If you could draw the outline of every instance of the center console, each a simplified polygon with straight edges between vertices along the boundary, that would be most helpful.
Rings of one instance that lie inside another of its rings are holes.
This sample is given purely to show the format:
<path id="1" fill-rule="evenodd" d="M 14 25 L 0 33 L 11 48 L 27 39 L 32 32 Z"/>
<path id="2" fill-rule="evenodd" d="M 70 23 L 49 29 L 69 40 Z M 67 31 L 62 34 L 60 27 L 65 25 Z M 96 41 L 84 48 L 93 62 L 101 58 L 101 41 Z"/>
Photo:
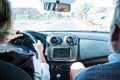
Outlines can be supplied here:
<path id="1" fill-rule="evenodd" d="M 51 80 L 69 80 L 69 76 L 70 66 L 74 60 L 75 61 L 76 61 L 78 52 L 78 49 L 79 45 L 78 47 L 79 42 L 78 37 L 72 34 L 68 34 L 64 33 L 63 34 L 56 33 L 48 35 L 46 39 L 47 43 L 46 52 L 47 58 L 48 64 L 49 62 L 50 68 Z"/>
<path id="2" fill-rule="evenodd" d="M 47 60 L 50 61 L 65 61 L 63 62 L 68 61 L 75 61 L 77 57 L 78 49 L 78 37 L 74 35 L 68 34 L 51 34 L 49 35 L 48 35 L 46 39 L 48 44 L 47 49 L 46 47 Z"/>

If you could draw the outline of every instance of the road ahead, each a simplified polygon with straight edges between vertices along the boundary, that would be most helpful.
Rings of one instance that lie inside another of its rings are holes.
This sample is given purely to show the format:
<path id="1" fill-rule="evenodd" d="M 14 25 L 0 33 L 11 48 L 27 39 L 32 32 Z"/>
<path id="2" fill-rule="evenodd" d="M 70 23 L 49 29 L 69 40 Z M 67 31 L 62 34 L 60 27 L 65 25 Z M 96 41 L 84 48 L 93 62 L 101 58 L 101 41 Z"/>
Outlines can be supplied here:
<path id="1" fill-rule="evenodd" d="M 35 21 L 37 22 L 33 21 L 35 22 L 30 21 L 32 22 L 20 23 L 15 23 L 14 25 L 14 29 L 22 31 L 27 30 L 43 31 L 77 31 L 75 30 L 80 31 L 82 31 L 80 30 L 84 31 L 88 30 L 87 31 L 89 30 L 90 32 L 92 29 L 92 31 L 96 29 L 93 29 L 93 27 L 84 23 L 83 21 L 73 20 L 65 20 L 67 21 L 61 20 L 63 21 L 48 21 L 50 22 L 42 21 Z"/>

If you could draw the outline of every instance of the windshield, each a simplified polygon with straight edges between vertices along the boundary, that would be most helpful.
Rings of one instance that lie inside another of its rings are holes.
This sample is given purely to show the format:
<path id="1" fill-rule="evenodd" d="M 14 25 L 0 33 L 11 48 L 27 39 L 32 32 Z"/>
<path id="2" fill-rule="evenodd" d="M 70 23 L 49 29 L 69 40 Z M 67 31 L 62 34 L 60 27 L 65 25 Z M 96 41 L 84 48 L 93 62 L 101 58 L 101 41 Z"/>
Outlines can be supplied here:
<path id="1" fill-rule="evenodd" d="M 44 9 L 44 4 L 38 0 L 10 0 L 12 8 L 13 16 L 13 25 L 14 29 L 22 31 L 27 30 L 44 31 L 94 31 L 109 32 L 110 28 L 110 26 L 113 14 L 113 8 L 114 8 L 112 0 L 77 0 L 73 3 L 69 4 L 71 5 L 71 11 L 69 12 L 64 12 L 46 11 Z"/>

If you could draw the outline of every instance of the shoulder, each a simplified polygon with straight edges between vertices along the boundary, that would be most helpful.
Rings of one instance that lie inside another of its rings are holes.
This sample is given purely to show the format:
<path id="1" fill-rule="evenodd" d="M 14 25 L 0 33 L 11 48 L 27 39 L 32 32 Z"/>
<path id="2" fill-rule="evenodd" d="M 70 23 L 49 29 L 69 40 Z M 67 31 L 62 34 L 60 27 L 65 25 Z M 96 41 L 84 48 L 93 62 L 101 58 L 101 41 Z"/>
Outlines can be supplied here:
<path id="1" fill-rule="evenodd" d="M 79 73 L 76 77 L 75 80 L 85 80 L 87 79 L 90 80 L 88 79 L 95 80 L 99 77 L 102 78 L 107 78 L 111 76 L 115 77 L 115 76 L 110 74 L 115 74 L 116 76 L 119 75 L 120 75 L 119 71 L 120 73 L 120 67 L 119 69 L 120 63 L 120 62 L 116 62 L 114 63 L 109 63 L 101 64 L 93 66 L 91 66 L 87 68 L 86 68 L 80 72 Z M 114 73 L 115 72 L 117 73 Z"/>

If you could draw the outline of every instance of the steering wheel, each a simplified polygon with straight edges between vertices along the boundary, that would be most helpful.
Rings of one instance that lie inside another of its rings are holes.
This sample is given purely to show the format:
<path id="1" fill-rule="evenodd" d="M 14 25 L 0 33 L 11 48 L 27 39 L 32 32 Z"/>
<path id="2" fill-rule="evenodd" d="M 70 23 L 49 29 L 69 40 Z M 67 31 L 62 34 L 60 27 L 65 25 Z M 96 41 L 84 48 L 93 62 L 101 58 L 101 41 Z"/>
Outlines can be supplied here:
<path id="1" fill-rule="evenodd" d="M 35 37 L 28 33 L 27 32 L 23 32 L 17 31 L 16 34 L 22 34 L 28 37 L 35 43 L 37 43 L 37 39 Z"/>
<path id="2" fill-rule="evenodd" d="M 29 37 L 32 41 L 33 43 L 37 43 L 37 39 L 28 32 L 30 31 L 25 31 L 23 32 L 17 31 L 16 34 L 23 34 L 23 36 Z M 38 54 L 36 50 L 36 58 L 38 58 Z M 34 48 L 34 50 L 35 50 L 35 49 Z"/>

